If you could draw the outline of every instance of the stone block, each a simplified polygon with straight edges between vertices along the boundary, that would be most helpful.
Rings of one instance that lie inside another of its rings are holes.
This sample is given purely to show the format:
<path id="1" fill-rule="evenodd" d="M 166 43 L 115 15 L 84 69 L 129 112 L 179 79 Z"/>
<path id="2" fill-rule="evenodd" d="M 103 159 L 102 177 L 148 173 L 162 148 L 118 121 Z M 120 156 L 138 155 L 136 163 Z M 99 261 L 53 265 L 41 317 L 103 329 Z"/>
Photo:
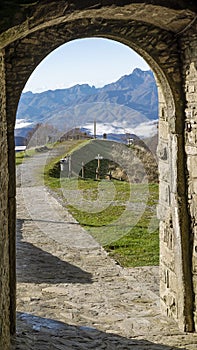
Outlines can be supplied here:
<path id="1" fill-rule="evenodd" d="M 197 212 L 197 194 L 193 193 L 192 192 L 192 196 L 190 202 L 190 209 L 191 215 L 193 218 L 194 222 L 196 222 Z"/>
<path id="2" fill-rule="evenodd" d="M 175 265 L 174 252 L 170 249 L 168 248 L 166 243 L 164 242 L 160 242 L 160 248 L 161 252 L 160 261 L 168 267 L 168 268 L 173 270 L 174 272 L 175 270 Z"/>
<path id="3" fill-rule="evenodd" d="M 157 207 L 157 218 L 162 221 L 165 222 L 165 221 L 168 216 L 169 210 L 169 206 L 167 205 L 162 204 L 164 203 L 159 203 Z"/>
<path id="4" fill-rule="evenodd" d="M 164 203 L 166 204 L 164 205 L 170 205 L 171 200 L 170 199 L 170 187 L 168 183 L 163 181 L 160 182 L 159 193 L 159 200 L 161 204 Z"/>
<path id="5" fill-rule="evenodd" d="M 171 140 L 171 145 L 170 162 L 170 180 L 171 190 L 173 193 L 177 193 L 178 177 L 178 173 L 177 175 L 178 169 L 178 139 L 177 135 L 172 135 Z"/>
<path id="6" fill-rule="evenodd" d="M 194 292 L 196 296 L 197 299 L 197 273 L 193 273 L 193 284 Z"/>
<path id="7" fill-rule="evenodd" d="M 192 122 L 186 124 L 186 144 L 190 145 L 195 146 L 197 141 L 197 127 L 196 122 L 192 121 Z"/>
<path id="8" fill-rule="evenodd" d="M 169 164 L 165 162 L 159 161 L 159 176 L 160 180 L 168 183 L 170 182 L 170 175 Z"/>
<path id="9" fill-rule="evenodd" d="M 163 139 L 168 140 L 169 138 L 169 126 L 167 121 L 160 120 L 159 123 L 159 137 Z"/>
<path id="10" fill-rule="evenodd" d="M 192 263 L 193 273 L 196 274 L 197 274 L 197 239 L 196 239 L 197 237 L 194 237 L 193 252 Z M 196 282 L 197 284 L 197 281 Z"/>
<path id="11" fill-rule="evenodd" d="M 186 145 L 185 149 L 187 154 L 190 155 L 197 156 L 197 147 L 196 146 L 192 146 Z"/>
<path id="12" fill-rule="evenodd" d="M 168 159 L 169 155 L 168 156 L 169 151 L 169 147 L 168 143 L 160 141 L 158 146 L 157 149 L 157 155 L 159 159 L 166 161 Z"/>
<path id="13" fill-rule="evenodd" d="M 177 280 L 175 272 L 176 271 L 172 269 L 176 267 L 172 265 L 175 263 L 172 264 L 168 261 L 167 260 L 167 254 L 166 257 L 164 255 L 162 258 L 166 259 L 164 262 L 161 259 L 160 266 L 160 281 L 164 284 L 166 288 L 165 293 L 167 289 L 169 289 L 175 293 L 176 293 L 178 285 L 177 284 Z M 165 261 L 166 261 L 169 266 L 166 266 Z M 169 253 L 168 256 L 169 258 Z"/>
<path id="14" fill-rule="evenodd" d="M 188 87 L 188 92 L 190 93 L 194 93 L 196 89 L 195 90 L 195 85 L 190 84 Z"/>
<path id="15" fill-rule="evenodd" d="M 194 178 L 192 182 L 193 192 L 195 194 L 197 194 L 197 178 Z"/>
<path id="16" fill-rule="evenodd" d="M 173 229 L 169 226 L 171 225 L 166 225 L 166 227 L 164 231 L 164 243 L 165 241 L 167 248 L 168 246 L 168 249 L 172 251 L 174 247 L 174 238 Z"/>
<path id="17" fill-rule="evenodd" d="M 197 332 L 197 312 L 194 312 L 194 322 L 195 328 L 195 332 Z M 197 304 L 197 301 L 196 302 Z"/>
<path id="18" fill-rule="evenodd" d="M 170 289 L 166 290 L 166 288 L 165 284 L 161 281 L 160 285 L 161 305 L 162 311 L 165 312 L 168 317 L 177 319 L 178 317 L 178 306 L 177 297 L 176 293 L 171 291 Z"/>
<path id="19" fill-rule="evenodd" d="M 187 164 L 189 173 L 189 177 L 190 176 L 193 178 L 197 178 L 197 157 L 193 155 L 192 156 L 188 156 L 187 160 Z"/>

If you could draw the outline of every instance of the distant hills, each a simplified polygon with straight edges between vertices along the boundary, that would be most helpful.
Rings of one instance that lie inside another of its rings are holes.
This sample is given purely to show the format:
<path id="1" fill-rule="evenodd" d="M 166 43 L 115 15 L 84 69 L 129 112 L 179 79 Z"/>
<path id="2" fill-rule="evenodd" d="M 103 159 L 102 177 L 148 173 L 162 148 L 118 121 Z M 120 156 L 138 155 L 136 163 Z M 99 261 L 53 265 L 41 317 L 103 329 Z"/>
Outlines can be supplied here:
<path id="1" fill-rule="evenodd" d="M 109 125 L 114 128 L 110 131 L 116 134 L 124 133 L 125 129 L 137 128 L 141 124 L 151 124 L 154 120 L 158 119 L 158 99 L 156 83 L 152 71 L 146 71 L 136 68 L 130 75 L 126 75 L 122 77 L 117 81 L 100 88 L 91 87 L 87 84 L 78 85 L 65 89 L 51 90 L 40 93 L 27 92 L 22 94 L 19 104 L 17 114 L 17 119 L 34 124 L 39 123 L 47 123 L 54 126 L 63 132 L 74 127 L 83 127 L 89 129 L 95 119 L 99 125 L 106 126 L 101 130 L 109 131 Z M 20 129 L 17 129 L 17 135 L 20 135 Z"/>

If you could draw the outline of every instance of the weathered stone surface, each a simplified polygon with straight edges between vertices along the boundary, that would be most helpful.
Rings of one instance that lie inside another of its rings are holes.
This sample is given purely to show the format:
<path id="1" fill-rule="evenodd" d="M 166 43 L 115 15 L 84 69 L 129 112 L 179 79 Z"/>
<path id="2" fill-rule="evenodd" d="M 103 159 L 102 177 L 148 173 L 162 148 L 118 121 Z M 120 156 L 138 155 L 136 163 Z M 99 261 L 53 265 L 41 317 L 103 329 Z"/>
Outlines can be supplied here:
<path id="1" fill-rule="evenodd" d="M 196 22 L 193 27 L 191 27 L 189 31 L 185 33 L 182 39 L 182 46 L 184 61 L 183 69 L 183 73 L 185 80 L 186 109 L 186 122 L 185 135 L 187 160 L 188 180 L 188 205 L 191 217 L 191 237 L 194 236 L 194 239 L 192 243 L 193 247 L 191 247 L 191 254 L 193 254 L 192 263 L 194 272 L 193 276 L 194 296 L 195 294 L 194 301 L 196 305 L 197 286 L 196 263 L 196 243 L 197 239 L 196 220 L 197 206 L 196 208 L 197 195 L 196 197 L 197 186 L 196 182 L 197 172 L 196 168 L 197 166 L 196 159 L 197 145 L 196 147 L 197 135 L 197 33 L 197 27 Z M 196 313 L 195 315 L 195 327 L 197 330 L 196 320 L 197 322 Z"/>
<path id="2" fill-rule="evenodd" d="M 18 101 L 23 87 L 31 73 L 46 55 L 62 44 L 71 40 L 92 36 L 106 37 L 117 40 L 136 50 L 149 64 L 155 74 L 158 86 L 160 103 L 159 142 L 161 148 L 164 141 L 167 152 L 161 154 L 162 162 L 160 168 L 160 176 L 162 180 L 160 191 L 161 200 L 158 209 L 161 220 L 161 239 L 166 239 L 160 243 L 164 250 L 160 265 L 164 269 L 169 267 L 168 254 L 171 242 L 174 255 L 176 270 L 172 264 L 171 269 L 179 280 L 175 301 L 179 324 L 183 329 L 192 331 L 196 322 L 196 313 L 193 320 L 195 305 L 192 298 L 196 301 L 197 289 L 196 274 L 192 274 L 192 263 L 194 271 L 196 264 L 194 245 L 196 238 L 196 187 L 195 180 L 196 176 L 197 106 L 197 32 L 196 16 L 197 10 L 195 1 L 167 1 L 159 0 L 135 1 L 111 0 L 102 2 L 72 1 L 68 3 L 63 0 L 46 2 L 42 0 L 37 2 L 27 1 L 24 7 L 21 2 L 3 2 L 0 11 L 0 34 L 0 47 L 6 49 L 1 51 L 0 62 L 1 88 L 0 92 L 1 104 L 0 129 L 1 137 L 1 184 L 0 204 L 1 228 L 1 242 L 3 249 L 0 266 L 2 289 L 0 303 L 1 348 L 7 350 L 9 339 L 9 320 L 11 320 L 13 333 L 14 327 L 15 292 L 14 282 L 15 278 L 14 233 L 15 219 L 14 208 L 15 198 L 14 151 L 13 132 Z M 162 298 L 165 311 L 170 318 L 177 313 L 174 309 L 173 294 L 170 287 L 166 289 L 166 299 Z M 11 302 L 9 310 L 9 301 L 11 297 Z M 169 168 L 169 179 L 167 172 Z"/>
<path id="3" fill-rule="evenodd" d="M 7 134 L 6 111 L 6 98 L 5 93 L 6 89 L 5 82 L 5 73 L 4 52 L 0 52 L 0 78 L 1 82 L 0 97 L 0 226 L 0 292 L 0 348 L 9 348 L 9 321 L 9 309 L 10 305 L 9 286 L 9 250 L 8 227 L 8 214 L 7 210 L 8 206 L 8 165 L 7 148 L 8 150 L 7 141 Z"/>
<path id="4" fill-rule="evenodd" d="M 168 140 L 169 136 L 169 126 L 168 122 L 160 120 L 159 123 L 159 136 L 164 139 L 167 140 Z"/>

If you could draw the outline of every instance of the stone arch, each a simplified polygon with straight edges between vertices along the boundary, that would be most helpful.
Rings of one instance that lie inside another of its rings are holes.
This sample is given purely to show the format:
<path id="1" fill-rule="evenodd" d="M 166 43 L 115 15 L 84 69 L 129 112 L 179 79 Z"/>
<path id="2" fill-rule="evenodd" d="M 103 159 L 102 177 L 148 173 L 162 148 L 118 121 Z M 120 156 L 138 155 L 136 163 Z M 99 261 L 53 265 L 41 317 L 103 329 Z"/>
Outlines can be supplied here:
<path id="1" fill-rule="evenodd" d="M 85 1 L 80 5 L 74 2 L 66 5 L 64 1 L 46 3 L 42 1 L 40 5 L 34 4 L 21 10 L 18 19 L 14 18 L 11 28 L 5 27 L 5 32 L 0 35 L 1 43 L 1 74 L 4 82 L 1 95 L 2 105 L 2 114 L 7 121 L 9 189 L 5 186 L 9 199 L 8 228 L 9 232 L 10 280 L 11 332 L 15 332 L 15 289 L 14 285 L 15 277 L 15 188 L 14 155 L 14 127 L 17 105 L 24 85 L 31 73 L 42 59 L 50 52 L 65 42 L 82 37 L 99 36 L 117 40 L 131 47 L 147 61 L 155 73 L 158 84 L 160 101 L 159 144 L 158 153 L 160 161 L 160 203 L 159 208 L 161 247 L 161 299 L 162 309 L 168 316 L 176 318 L 182 330 L 193 331 L 195 321 L 193 317 L 194 305 L 194 292 L 192 276 L 192 255 L 193 239 L 190 233 L 191 225 L 190 212 L 186 198 L 188 189 L 187 184 L 187 175 L 184 132 L 185 112 L 185 96 L 183 87 L 185 80 L 181 71 L 183 56 L 186 50 L 184 46 L 190 36 L 184 36 L 182 44 L 180 39 L 181 31 L 194 23 L 195 15 L 193 7 L 189 5 L 186 11 L 183 2 L 177 2 L 174 6 L 170 5 L 164 7 L 162 1 L 148 1 L 144 3 L 135 1 L 118 1 L 115 6 L 111 0 L 105 5 L 97 5 L 90 7 Z"/>

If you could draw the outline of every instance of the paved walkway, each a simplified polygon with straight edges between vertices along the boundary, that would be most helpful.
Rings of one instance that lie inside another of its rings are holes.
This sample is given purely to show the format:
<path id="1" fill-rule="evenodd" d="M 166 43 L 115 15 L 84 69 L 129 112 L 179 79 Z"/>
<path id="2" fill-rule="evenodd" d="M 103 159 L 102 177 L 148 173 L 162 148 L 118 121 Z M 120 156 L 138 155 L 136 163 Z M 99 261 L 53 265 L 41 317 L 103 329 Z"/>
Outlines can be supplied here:
<path id="1" fill-rule="evenodd" d="M 42 177 L 43 169 L 42 164 L 46 162 L 47 153 L 42 153 L 18 167 L 17 208 L 17 234 L 18 238 L 17 247 L 17 333 L 13 349 L 28 350 L 79 350 L 97 349 L 116 350 L 166 350 L 185 349 L 192 350 L 197 349 L 197 334 L 183 334 L 177 327 L 176 323 L 161 316 L 159 306 L 158 267 L 152 267 L 124 269 L 117 265 L 106 253 L 92 237 L 87 234 L 62 206 L 47 190 L 44 186 Z"/>

